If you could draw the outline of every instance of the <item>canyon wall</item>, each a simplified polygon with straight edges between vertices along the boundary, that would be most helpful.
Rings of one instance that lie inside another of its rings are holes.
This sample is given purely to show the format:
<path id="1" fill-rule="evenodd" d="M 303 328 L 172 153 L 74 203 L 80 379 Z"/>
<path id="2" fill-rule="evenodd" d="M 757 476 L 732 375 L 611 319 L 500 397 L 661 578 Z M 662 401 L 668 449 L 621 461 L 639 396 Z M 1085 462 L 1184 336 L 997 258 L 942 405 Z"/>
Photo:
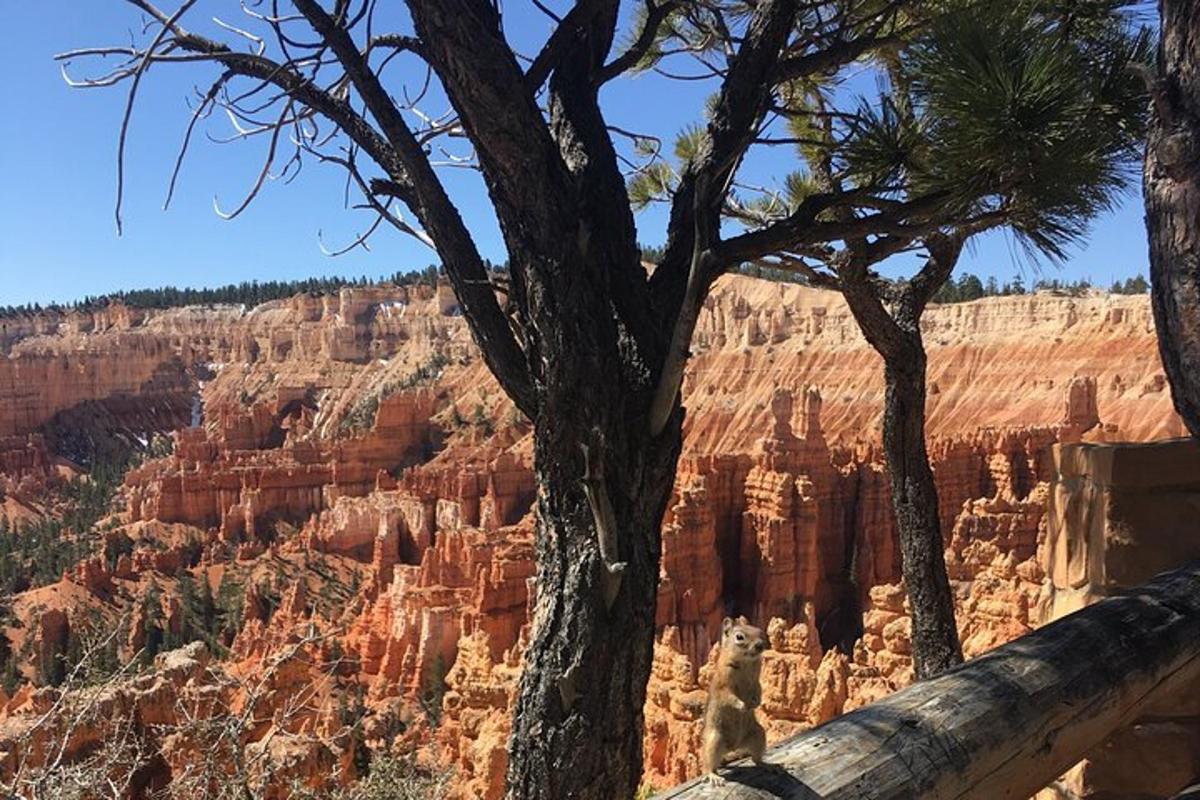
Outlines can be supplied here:
<path id="1" fill-rule="evenodd" d="M 31 444 L 60 414 L 106 402 L 110 423 L 172 431 L 173 452 L 130 471 L 97 556 L 67 571 L 62 581 L 15 597 L 9 639 L 39 659 L 89 612 L 117 619 L 159 586 L 168 623 L 180 614 L 169 601 L 183 573 L 241 591 L 245 622 L 228 642 L 228 669 L 252 674 L 314 629 L 342 660 L 323 703 L 361 702 L 372 748 L 416 748 L 429 763 L 454 767 L 461 797 L 500 796 L 509 711 L 517 685 L 534 581 L 532 435 L 480 362 L 452 297 L 443 288 L 348 289 L 327 297 L 300 296 L 250 309 L 226 308 L 141 312 L 8 334 L 0 364 L 0 430 L 14 477 L 61 455 Z M 862 339 L 838 295 L 803 287 L 726 276 L 704 306 L 684 387 L 685 447 L 664 528 L 654 667 L 646 707 L 646 780 L 661 787 L 695 775 L 705 684 L 721 617 L 742 612 L 768 629 L 763 715 L 772 741 L 877 698 L 912 680 L 909 628 L 878 431 L 882 402 L 881 361 Z M 1093 562 L 1062 538 L 1084 518 L 1060 488 L 1087 470 L 1072 467 L 1062 443 L 1156 439 L 1181 433 L 1160 369 L 1146 296 L 1059 297 L 1043 293 L 929 308 L 925 321 L 930 381 L 929 442 L 964 648 L 974 656 L 1095 595 Z M 41 701 L 28 691 L 0 705 L 0 740 Z M 188 411 L 186 420 L 151 413 L 169 400 Z M 131 542 L 119 558 L 104 558 L 121 536 Z M 146 622 L 137 618 L 128 642 L 144 641 Z M 337 762 L 346 752 L 331 745 L 325 757 Z"/>
<path id="2" fill-rule="evenodd" d="M 251 368 L 263 388 L 305 386 L 345 389 L 344 364 L 367 368 L 373 358 L 413 362 L 438 352 L 478 364 L 465 324 L 447 291 L 421 287 L 347 288 L 332 296 L 301 295 L 248 309 L 230 306 L 143 310 L 115 306 L 99 311 L 6 321 L 0 354 L 0 437 L 32 433 L 58 413 L 82 403 L 198 389 L 197 364 L 214 370 Z M 1064 384 L 1077 374 L 1096 378 L 1099 415 L 1129 439 L 1146 440 L 1179 434 L 1155 352 L 1153 326 L 1147 296 L 1096 295 L 1069 297 L 1042 292 L 930 307 L 922 321 L 929 355 L 929 425 L 931 435 L 968 434 L 981 427 L 1022 425 L 1059 419 Z M 823 425 L 831 441 L 871 439 L 881 414 L 882 382 L 878 356 L 865 344 L 839 294 L 800 286 L 729 276 L 717 282 L 700 315 L 686 387 L 690 448 L 704 452 L 733 452 L 760 436 L 772 387 L 818 386 L 823 394 Z M 236 398 L 218 398 L 236 407 Z"/>

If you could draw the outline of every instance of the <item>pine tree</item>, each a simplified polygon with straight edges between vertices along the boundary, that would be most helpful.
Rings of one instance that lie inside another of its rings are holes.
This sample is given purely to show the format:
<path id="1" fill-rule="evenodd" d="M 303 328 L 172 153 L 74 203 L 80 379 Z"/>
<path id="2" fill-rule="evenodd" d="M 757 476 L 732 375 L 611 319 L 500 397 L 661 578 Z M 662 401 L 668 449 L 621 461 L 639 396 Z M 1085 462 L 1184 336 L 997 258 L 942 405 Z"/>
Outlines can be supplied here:
<path id="1" fill-rule="evenodd" d="M 23 682 L 22 677 L 18 669 L 15 659 L 9 658 L 4 665 L 2 675 L 0 675 L 0 685 L 2 685 L 5 692 L 11 697 L 17 690 Z"/>
<path id="2" fill-rule="evenodd" d="M 66 667 L 63 656 L 65 651 L 64 643 L 52 642 L 43 642 L 40 651 L 38 667 L 38 681 L 41 685 L 55 687 L 61 685 L 66 676 Z"/>
<path id="3" fill-rule="evenodd" d="M 241 584 L 234 580 L 228 572 L 223 572 L 215 600 L 216 616 L 216 622 L 223 645 L 228 645 L 241 630 L 244 613 L 244 593 Z"/>
<path id="4" fill-rule="evenodd" d="M 15 689 L 17 677 L 16 664 L 7 635 L 0 628 L 0 684 L 10 697 Z"/>
<path id="5" fill-rule="evenodd" d="M 218 626 L 218 617 L 216 604 L 210 583 L 207 574 L 201 574 L 196 599 L 195 617 L 201 633 L 201 637 L 211 648 L 215 643 Z"/>
<path id="6" fill-rule="evenodd" d="M 141 656 L 142 663 L 148 665 L 152 663 L 156 655 L 164 649 L 165 641 L 163 626 L 161 603 L 162 591 L 156 584 L 152 584 L 143 599 L 143 613 L 145 640 Z"/>
<path id="7" fill-rule="evenodd" d="M 178 593 L 180 612 L 180 625 L 178 633 L 168 631 L 167 636 L 168 640 L 167 649 L 174 649 L 200 637 L 198 627 L 197 613 L 198 607 L 196 584 L 190 572 L 181 569 L 176 578 L 176 589 Z"/>
<path id="8" fill-rule="evenodd" d="M 73 625 L 68 631 L 66 646 L 60 660 L 62 667 L 62 680 L 80 665 L 84 657 L 84 650 L 82 640 Z"/>

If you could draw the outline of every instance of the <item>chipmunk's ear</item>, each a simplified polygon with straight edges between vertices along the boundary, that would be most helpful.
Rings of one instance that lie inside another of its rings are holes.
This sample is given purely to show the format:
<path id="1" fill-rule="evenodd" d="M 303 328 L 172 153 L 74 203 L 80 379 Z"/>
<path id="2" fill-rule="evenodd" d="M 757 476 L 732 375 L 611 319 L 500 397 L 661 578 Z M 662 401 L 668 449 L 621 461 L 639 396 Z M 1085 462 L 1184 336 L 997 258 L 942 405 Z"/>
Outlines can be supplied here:
<path id="1" fill-rule="evenodd" d="M 727 635 L 732 628 L 734 623 L 732 619 L 728 617 L 725 617 L 722 622 L 722 636 Z"/>
<path id="2" fill-rule="evenodd" d="M 736 623 L 740 625 L 750 625 L 749 620 L 744 616 L 740 616 L 736 619 Z"/>

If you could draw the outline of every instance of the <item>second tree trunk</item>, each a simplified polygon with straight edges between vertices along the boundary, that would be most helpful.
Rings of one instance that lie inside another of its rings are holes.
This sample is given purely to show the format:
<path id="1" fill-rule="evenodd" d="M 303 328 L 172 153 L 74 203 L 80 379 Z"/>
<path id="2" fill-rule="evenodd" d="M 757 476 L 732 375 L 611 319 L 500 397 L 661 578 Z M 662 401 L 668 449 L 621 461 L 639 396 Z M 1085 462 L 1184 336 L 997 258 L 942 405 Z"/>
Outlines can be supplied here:
<path id="1" fill-rule="evenodd" d="M 883 442 L 891 483 L 893 508 L 900 542 L 903 574 L 911 607 L 914 669 L 918 679 L 930 677 L 963 661 L 955 621 L 953 598 L 945 568 L 937 491 L 925 444 L 926 358 L 919 334 L 905 334 L 904 342 L 885 359 L 886 390 L 883 429 Z"/>

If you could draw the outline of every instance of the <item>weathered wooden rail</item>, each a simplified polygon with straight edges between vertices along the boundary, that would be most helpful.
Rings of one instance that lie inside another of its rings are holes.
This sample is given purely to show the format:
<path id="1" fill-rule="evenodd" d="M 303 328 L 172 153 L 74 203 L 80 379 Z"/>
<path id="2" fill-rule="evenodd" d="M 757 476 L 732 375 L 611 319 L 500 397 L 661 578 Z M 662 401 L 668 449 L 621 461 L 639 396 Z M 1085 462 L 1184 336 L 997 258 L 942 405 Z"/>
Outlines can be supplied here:
<path id="1" fill-rule="evenodd" d="M 1134 720 L 1150 705 L 1192 687 L 1200 690 L 1200 563 L 1162 574 L 1139 589 L 1097 603 L 930 680 L 922 682 L 774 746 L 767 754 L 777 771 L 736 764 L 725 771 L 726 784 L 711 786 L 692 782 L 655 796 L 657 800 L 739 800 L 782 798 L 802 800 L 1027 800 L 1120 727 Z"/>

